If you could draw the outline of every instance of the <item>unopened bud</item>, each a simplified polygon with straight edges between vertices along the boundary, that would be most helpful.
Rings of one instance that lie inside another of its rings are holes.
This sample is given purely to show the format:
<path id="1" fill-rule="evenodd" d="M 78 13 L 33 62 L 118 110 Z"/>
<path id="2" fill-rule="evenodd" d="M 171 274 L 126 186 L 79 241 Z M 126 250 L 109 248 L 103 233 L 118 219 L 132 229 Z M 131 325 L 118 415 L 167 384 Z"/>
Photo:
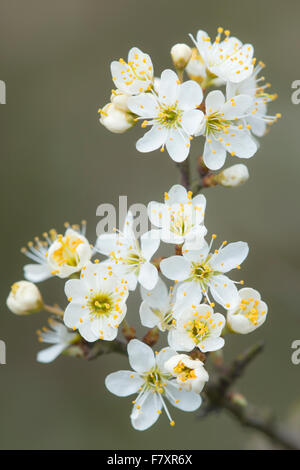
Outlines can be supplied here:
<path id="1" fill-rule="evenodd" d="M 216 176 L 216 179 L 218 183 L 224 186 L 229 187 L 235 187 L 240 185 L 246 182 L 249 178 L 249 172 L 247 168 L 244 164 L 236 164 L 226 169 Z"/>
<path id="2" fill-rule="evenodd" d="M 153 327 L 155 328 L 150 329 L 144 337 L 143 340 L 144 344 L 145 343 L 151 347 L 156 344 L 159 338 L 159 331 L 157 327 Z"/>
<path id="3" fill-rule="evenodd" d="M 231 402 L 237 405 L 242 407 L 246 407 L 248 403 L 247 402 L 246 398 L 241 394 L 237 392 L 234 392 L 229 395 Z"/>
<path id="4" fill-rule="evenodd" d="M 43 308 L 43 302 L 41 294 L 39 290 L 36 285 L 30 282 L 26 281 L 20 281 L 13 284 L 9 295 L 6 302 L 9 309 L 14 313 L 18 315 L 25 315 L 33 313 L 38 312 Z"/>
<path id="5" fill-rule="evenodd" d="M 136 338 L 136 331 L 134 327 L 130 326 L 125 322 L 122 328 L 122 332 L 124 337 L 127 341 L 128 342 L 135 338 Z"/>
<path id="6" fill-rule="evenodd" d="M 119 108 L 113 103 L 108 103 L 103 109 L 99 111 L 101 115 L 100 122 L 102 124 L 109 130 L 114 133 L 123 133 L 129 129 L 134 125 L 134 119 L 131 113 L 124 111 Z"/>
<path id="7" fill-rule="evenodd" d="M 171 56 L 175 67 L 179 70 L 183 70 L 187 65 L 192 55 L 192 50 L 188 45 L 184 44 L 177 44 L 172 47 L 171 52 Z"/>

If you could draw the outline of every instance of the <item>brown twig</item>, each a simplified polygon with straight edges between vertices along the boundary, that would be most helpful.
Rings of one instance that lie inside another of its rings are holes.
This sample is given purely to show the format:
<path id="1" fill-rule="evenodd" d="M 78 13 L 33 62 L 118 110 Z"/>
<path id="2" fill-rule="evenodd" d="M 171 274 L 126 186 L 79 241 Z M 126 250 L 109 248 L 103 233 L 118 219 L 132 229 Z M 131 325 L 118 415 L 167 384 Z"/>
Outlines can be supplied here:
<path id="1" fill-rule="evenodd" d="M 221 410 L 225 409 L 243 426 L 254 429 L 267 436 L 275 443 L 286 449 L 293 450 L 300 450 L 300 444 L 299 439 L 288 430 L 271 415 L 251 405 L 240 395 L 235 393 L 231 393 L 229 390 L 236 381 L 243 373 L 248 365 L 263 351 L 264 343 L 259 343 L 237 357 L 233 362 L 230 367 L 226 368 L 223 367 L 217 378 L 209 382 L 205 388 L 206 402 L 200 416 L 204 416 L 213 411 Z"/>
<path id="2" fill-rule="evenodd" d="M 180 171 L 181 175 L 181 184 L 188 190 L 192 189 L 191 188 L 190 175 L 189 160 L 189 156 L 187 159 L 180 163 L 176 163 L 176 164 Z"/>

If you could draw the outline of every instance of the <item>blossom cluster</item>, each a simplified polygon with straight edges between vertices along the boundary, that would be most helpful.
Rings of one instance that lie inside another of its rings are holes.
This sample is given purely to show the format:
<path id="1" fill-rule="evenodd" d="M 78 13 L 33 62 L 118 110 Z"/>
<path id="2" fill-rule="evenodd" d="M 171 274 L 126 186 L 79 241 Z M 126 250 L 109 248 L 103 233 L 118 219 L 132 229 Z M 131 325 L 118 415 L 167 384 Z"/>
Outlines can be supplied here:
<path id="1" fill-rule="evenodd" d="M 195 195 L 191 190 L 192 184 L 176 184 L 163 194 L 162 200 L 148 202 L 147 213 L 152 228 L 140 236 L 136 234 L 134 214 L 129 210 L 123 226 L 110 233 L 101 233 L 91 244 L 86 235 L 86 222 L 79 225 L 65 224 L 64 234 L 51 230 L 21 250 L 33 263 L 24 266 L 24 280 L 14 283 L 7 299 L 8 308 L 17 315 L 25 315 L 45 310 L 50 313 L 49 326 L 38 331 L 38 340 L 51 345 L 37 354 L 37 361 L 49 364 L 61 354 L 85 357 L 95 343 L 127 345 L 128 358 L 132 370 L 123 370 L 109 374 L 104 382 L 108 390 L 119 397 L 135 395 L 130 420 L 135 429 L 144 430 L 152 426 L 164 410 L 172 427 L 175 423 L 166 402 L 184 411 L 194 412 L 202 405 L 201 393 L 209 379 L 205 362 L 212 353 L 222 351 L 231 333 L 250 334 L 265 322 L 268 308 L 257 290 L 244 286 L 244 281 L 233 277 L 240 269 L 249 252 L 248 243 L 241 241 L 230 243 L 224 240 L 215 246 L 217 234 L 209 235 L 205 224 L 206 198 L 197 188 Z M 164 70 L 159 79 L 155 76 L 151 58 L 134 46 L 129 52 L 127 62 L 122 59 L 111 63 L 112 78 L 116 88 L 112 93 L 110 103 L 100 110 L 100 122 L 112 132 L 123 133 L 141 120 L 141 128 L 151 127 L 136 143 L 137 150 L 144 153 L 157 149 L 166 150 L 175 162 L 180 163 L 188 158 L 192 139 L 199 136 L 204 137 L 203 160 L 205 171 L 218 170 L 224 165 L 227 153 L 242 158 L 251 158 L 258 149 L 257 137 L 264 135 L 267 126 L 281 117 L 267 115 L 267 104 L 277 96 L 266 93 L 269 84 L 262 85 L 263 77 L 257 77 L 264 65 L 255 63 L 252 45 L 243 43 L 220 27 L 213 43 L 205 31 L 198 31 L 193 48 L 179 43 L 170 50 L 175 70 Z M 68 305 L 64 308 L 46 305 L 36 284 L 53 277 L 64 280 L 64 290 Z M 136 319 L 149 330 L 142 342 L 135 337 L 135 329 L 126 323 L 128 297 L 136 290 L 140 291 L 141 303 Z M 214 176 L 213 185 L 236 186 L 248 179 L 249 173 L 245 165 L 237 164 Z M 174 254 L 165 258 L 158 253 L 161 244 L 173 245 Z M 165 347 L 159 352 L 152 350 L 159 332 L 163 335 Z M 225 86 L 224 93 L 218 89 L 207 92 L 207 88 Z M 184 81 L 184 72 L 190 80 Z"/>
<path id="2" fill-rule="evenodd" d="M 146 429 L 154 423 L 163 409 L 173 424 L 166 400 L 176 407 L 186 411 L 193 411 L 201 405 L 200 393 L 208 379 L 208 374 L 199 355 L 222 349 L 225 343 L 225 334 L 229 331 L 242 334 L 251 333 L 266 320 L 267 307 L 256 290 L 249 288 L 237 289 L 245 282 L 232 280 L 228 273 L 234 270 L 239 270 L 249 251 L 247 243 L 241 241 L 233 243 L 222 242 L 218 248 L 214 249 L 215 233 L 207 241 L 207 230 L 204 224 L 206 204 L 206 197 L 200 194 L 195 196 L 181 185 L 176 184 L 164 193 L 164 202 L 151 201 L 148 205 L 148 216 L 154 228 L 138 237 L 135 233 L 133 216 L 129 209 L 123 228 L 112 233 L 101 233 L 92 247 L 85 235 L 85 222 L 81 227 L 67 225 L 64 235 L 53 230 L 44 235 L 43 241 L 37 238 L 22 251 L 36 263 L 23 266 L 25 280 L 14 284 L 6 304 L 15 314 L 26 314 L 46 309 L 36 283 L 55 276 L 66 280 L 64 289 L 68 303 L 60 318 L 53 309 L 54 317 L 49 318 L 49 327 L 38 331 L 39 340 L 52 346 L 38 353 L 39 362 L 52 362 L 60 353 L 73 354 L 84 342 L 109 341 L 116 340 L 119 328 L 126 316 L 128 295 L 139 288 L 141 296 L 139 319 L 144 327 L 158 330 L 166 334 L 167 346 L 155 356 L 150 346 L 136 339 L 131 339 L 128 344 L 128 356 L 133 371 L 120 371 L 109 375 L 105 382 L 108 389 L 120 397 L 138 392 L 131 416 L 132 425 L 139 430 Z M 161 242 L 174 245 L 176 254 L 165 258 L 157 257 Z M 219 313 L 219 308 L 225 310 L 228 314 Z"/>
<path id="3" fill-rule="evenodd" d="M 101 123 L 112 132 L 123 133 L 140 121 L 142 128 L 151 128 L 136 142 L 136 147 L 139 152 L 146 153 L 159 149 L 163 152 L 165 148 L 174 162 L 182 162 L 188 157 L 192 140 L 199 136 L 204 138 L 203 160 L 208 169 L 218 170 L 224 165 L 227 154 L 247 159 L 255 154 L 259 146 L 257 139 L 265 134 L 268 126 L 276 121 L 282 115 L 268 115 L 266 106 L 278 96 L 268 93 L 269 83 L 264 83 L 265 78 L 259 75 L 265 65 L 261 61 L 256 65 L 253 46 L 249 44 L 244 44 L 227 30 L 219 27 L 214 42 L 205 31 L 199 30 L 195 38 L 190 35 L 195 47 L 191 48 L 185 44 L 177 44 L 170 50 L 175 70 L 166 69 L 162 72 L 160 78 L 156 77 L 150 56 L 136 47 L 129 51 L 127 62 L 123 59 L 111 63 L 112 79 L 116 88 L 112 92 L 110 103 L 99 109 Z M 217 89 L 207 92 L 210 87 L 223 87 L 223 91 Z M 189 79 L 184 82 L 184 71 Z"/>

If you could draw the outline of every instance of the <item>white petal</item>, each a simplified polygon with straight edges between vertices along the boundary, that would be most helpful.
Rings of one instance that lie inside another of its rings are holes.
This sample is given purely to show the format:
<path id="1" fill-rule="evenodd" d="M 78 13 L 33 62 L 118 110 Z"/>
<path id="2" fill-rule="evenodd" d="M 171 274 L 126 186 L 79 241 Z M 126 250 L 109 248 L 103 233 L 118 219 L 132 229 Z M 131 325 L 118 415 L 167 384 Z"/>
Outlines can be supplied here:
<path id="1" fill-rule="evenodd" d="M 160 264 L 160 268 L 163 275 L 172 280 L 176 280 L 181 281 L 187 279 L 190 273 L 190 264 L 185 258 L 181 256 L 176 255 L 162 260 Z"/>
<path id="2" fill-rule="evenodd" d="M 218 254 L 214 254 L 211 259 L 210 262 L 211 267 L 216 271 L 222 272 L 224 273 L 229 271 L 233 269 L 242 264 L 248 255 L 249 251 L 249 247 L 247 243 L 243 242 L 235 242 L 229 244 L 220 250 Z"/>
<path id="3" fill-rule="evenodd" d="M 63 344 L 56 344 L 37 353 L 37 361 L 43 363 L 49 363 L 53 361 L 62 353 L 65 348 L 66 350 L 67 345 Z"/>
<path id="4" fill-rule="evenodd" d="M 165 365 L 165 364 L 169 359 L 177 354 L 176 351 L 169 347 L 164 347 L 156 356 L 156 361 L 158 368 L 162 370 L 164 372 L 166 372 Z"/>
<path id="5" fill-rule="evenodd" d="M 252 116 L 248 116 L 247 118 L 247 122 L 250 126 L 251 124 L 251 131 L 255 136 L 260 137 L 264 136 L 265 132 L 266 134 L 267 125 L 266 121 L 258 117 Z"/>
<path id="6" fill-rule="evenodd" d="M 200 304 L 202 297 L 202 292 L 200 287 L 199 289 L 198 283 L 194 282 L 184 282 L 178 286 L 176 293 L 176 302 L 174 307 L 177 312 L 179 307 L 186 306 L 190 306 L 194 304 L 196 305 Z"/>
<path id="7" fill-rule="evenodd" d="M 161 408 L 161 402 L 158 397 L 156 393 L 148 392 L 146 396 L 142 396 L 141 399 L 136 401 L 136 404 L 133 408 L 130 418 L 131 418 L 131 422 L 134 429 L 142 431 L 147 429 L 155 423 L 159 417 L 159 413 L 158 412 Z M 136 408 L 136 405 L 142 407 L 139 409 Z"/>
<path id="8" fill-rule="evenodd" d="M 153 126 L 151 130 L 147 132 L 144 136 L 137 141 L 136 146 L 137 150 L 143 153 L 148 152 L 155 150 L 164 145 L 167 139 L 168 132 L 167 129 L 161 126 Z"/>
<path id="9" fill-rule="evenodd" d="M 204 243 L 201 249 L 195 250 L 190 250 L 184 253 L 183 255 L 185 259 L 191 262 L 199 263 L 200 262 L 202 263 L 208 255 L 209 251 L 209 246 L 205 240 Z"/>
<path id="10" fill-rule="evenodd" d="M 168 69 L 162 72 L 161 77 L 159 89 L 159 101 L 165 103 L 163 104 L 169 105 L 174 104 L 177 98 L 178 92 L 178 75 L 173 71 Z"/>
<path id="11" fill-rule="evenodd" d="M 218 170 L 224 165 L 226 157 L 226 151 L 222 144 L 213 139 L 209 139 L 212 141 L 210 142 L 209 143 L 207 138 L 205 144 L 204 148 L 203 159 L 205 164 L 209 169 L 214 170 Z"/>
<path id="12" fill-rule="evenodd" d="M 143 257 L 148 261 L 149 261 L 157 250 L 160 244 L 160 235 L 158 230 L 153 229 L 145 233 L 140 237 L 141 249 Z"/>
<path id="13" fill-rule="evenodd" d="M 86 341 L 91 342 L 97 341 L 99 338 L 99 336 L 94 334 L 92 330 L 91 325 L 92 322 L 88 321 L 86 321 L 78 327 L 78 330 L 80 334 Z"/>
<path id="14" fill-rule="evenodd" d="M 240 118 L 244 116 L 250 109 L 253 104 L 253 98 L 248 95 L 241 94 L 241 95 L 236 96 L 231 100 L 227 101 L 225 105 L 223 106 L 222 111 L 224 114 L 224 119 L 229 120 L 235 120 Z"/>
<path id="15" fill-rule="evenodd" d="M 160 319 L 152 310 L 149 305 L 146 301 L 142 301 L 141 305 L 139 310 L 140 318 L 142 325 L 148 328 L 153 328 L 153 327 L 158 325 Z"/>
<path id="16" fill-rule="evenodd" d="M 138 280 L 142 286 L 146 289 L 150 290 L 154 288 L 158 280 L 158 273 L 157 269 L 152 263 L 148 262 L 146 262 L 141 266 L 140 271 L 138 276 Z"/>
<path id="17" fill-rule="evenodd" d="M 130 364 L 133 369 L 139 373 L 143 373 L 149 371 L 155 365 L 155 361 L 154 354 L 151 348 L 147 345 L 139 340 L 133 339 L 128 344 L 127 348 L 129 359 Z"/>
<path id="18" fill-rule="evenodd" d="M 187 157 L 189 153 L 190 147 L 190 141 L 188 137 L 183 130 L 179 131 L 178 129 L 171 129 L 171 130 L 166 141 L 166 147 L 169 154 L 172 159 L 176 162 L 180 162 L 184 161 Z"/>
<path id="19" fill-rule="evenodd" d="M 141 295 L 143 300 L 150 306 L 155 309 L 163 309 L 168 308 L 169 303 L 169 299 L 168 290 L 165 283 L 163 282 L 161 278 L 158 278 L 158 281 L 154 289 L 150 290 L 141 287 Z"/>
<path id="20" fill-rule="evenodd" d="M 194 109 L 185 112 L 182 117 L 182 124 L 183 128 L 188 135 L 194 135 L 200 127 L 203 121 L 204 117 L 204 116 L 203 112 L 199 110 Z"/>
<path id="21" fill-rule="evenodd" d="M 98 238 L 96 242 L 96 247 L 95 245 L 96 250 L 100 253 L 108 256 L 111 252 L 116 250 L 117 246 L 118 235 L 114 233 L 104 233 L 106 234 L 101 234 Z"/>
<path id="22" fill-rule="evenodd" d="M 199 84 L 194 81 L 190 80 L 185 82 L 179 86 L 178 103 L 179 108 L 186 111 L 190 110 L 195 108 L 201 104 L 203 99 L 203 93 L 201 88 Z"/>
<path id="23" fill-rule="evenodd" d="M 167 204 L 170 206 L 174 204 L 178 204 L 180 203 L 184 204 L 188 203 L 189 200 L 187 196 L 187 191 L 182 185 L 176 184 L 172 186 L 168 192 L 169 200 L 168 198 Z"/>
<path id="24" fill-rule="evenodd" d="M 221 337 L 210 337 L 212 338 L 208 338 L 202 341 L 201 345 L 198 347 L 200 348 L 202 352 L 206 352 L 215 351 L 223 348 L 225 343 L 224 339 Z"/>
<path id="25" fill-rule="evenodd" d="M 87 289 L 85 285 L 85 283 L 78 279 L 71 279 L 66 282 L 65 287 L 65 294 L 67 298 L 71 297 L 73 302 L 83 302 L 84 296 L 87 295 Z"/>
<path id="26" fill-rule="evenodd" d="M 192 228 L 185 238 L 185 242 L 182 248 L 184 250 L 188 249 L 189 250 L 198 250 L 202 248 L 205 244 L 205 239 L 203 238 L 207 235 L 207 230 L 205 226 L 204 225 L 200 225 Z"/>
<path id="27" fill-rule="evenodd" d="M 77 328 L 79 322 L 81 317 L 82 318 L 85 314 L 86 315 L 85 309 L 82 309 L 80 304 L 72 302 L 70 303 L 69 303 L 65 310 L 64 317 L 64 321 L 65 325 L 72 329 L 73 327 Z"/>
<path id="28" fill-rule="evenodd" d="M 123 397 L 128 396 L 138 391 L 139 387 L 143 384 L 143 380 L 136 372 L 122 370 L 108 375 L 105 380 L 105 384 L 108 390 L 112 393 L 118 396 Z"/>
<path id="29" fill-rule="evenodd" d="M 139 95 L 130 97 L 127 104 L 130 111 L 137 115 L 142 116 L 146 118 L 152 118 L 156 117 L 159 111 L 159 106 L 157 101 L 154 96 L 150 93 L 146 93 Z"/>
<path id="30" fill-rule="evenodd" d="M 225 308 L 229 308 L 229 307 L 237 304 L 238 298 L 238 293 L 237 289 L 235 285 L 227 276 L 223 275 L 214 276 L 210 284 L 210 290 L 212 295 L 216 302 L 217 302 Z"/>
<path id="31" fill-rule="evenodd" d="M 52 277 L 51 273 L 51 269 L 49 265 L 47 263 L 43 264 L 29 264 L 24 266 L 24 275 L 25 279 L 29 281 L 34 283 L 43 281 Z"/>
<path id="32" fill-rule="evenodd" d="M 241 158 L 250 158 L 256 153 L 257 149 L 257 145 L 251 136 L 248 130 L 241 130 L 236 127 L 233 131 L 223 135 L 223 141 L 225 145 L 230 144 L 226 148 L 228 152 L 234 153 L 237 156 Z"/>
<path id="33" fill-rule="evenodd" d="M 222 92 L 218 90 L 214 90 L 207 95 L 205 102 L 206 110 L 206 114 L 211 114 L 221 110 L 225 102 L 225 98 L 223 93 Z"/>
<path id="34" fill-rule="evenodd" d="M 153 201 L 151 201 L 148 205 L 147 212 L 148 210 L 148 216 L 152 224 L 156 226 L 157 227 L 162 227 L 166 222 L 169 218 L 168 211 L 166 205 L 164 204 Z"/>
<path id="35" fill-rule="evenodd" d="M 193 350 L 195 346 L 195 344 L 193 340 L 189 337 L 187 333 L 176 330 L 170 330 L 168 334 L 168 340 L 169 346 L 173 349 L 177 351 L 186 351 L 188 352 Z"/>
<path id="36" fill-rule="evenodd" d="M 177 383 L 171 384 L 169 380 L 166 387 L 168 394 L 167 393 L 168 399 L 173 406 L 182 410 L 189 412 L 197 410 L 200 406 L 202 402 L 200 395 L 193 392 L 189 392 L 184 390 L 179 390 Z"/>

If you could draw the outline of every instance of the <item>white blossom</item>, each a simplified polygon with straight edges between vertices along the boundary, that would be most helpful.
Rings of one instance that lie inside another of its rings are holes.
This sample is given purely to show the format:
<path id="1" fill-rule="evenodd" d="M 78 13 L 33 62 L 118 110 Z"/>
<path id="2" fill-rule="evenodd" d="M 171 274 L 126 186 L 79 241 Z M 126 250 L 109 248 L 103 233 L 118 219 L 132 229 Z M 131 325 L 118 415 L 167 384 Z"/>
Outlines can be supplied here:
<path id="1" fill-rule="evenodd" d="M 160 243 L 160 239 L 156 229 L 145 233 L 137 241 L 133 228 L 134 219 L 132 214 L 129 210 L 124 225 L 123 230 L 115 233 L 103 234 L 99 236 L 96 245 L 96 249 L 101 253 L 109 257 L 109 261 L 112 265 L 112 268 L 117 275 L 125 278 L 128 282 L 128 286 L 130 290 L 135 290 L 138 282 L 147 289 L 152 289 L 156 285 L 158 278 L 157 268 L 151 262 L 151 258 L 158 248 Z"/>
<path id="2" fill-rule="evenodd" d="M 262 301 L 259 292 L 251 288 L 246 288 L 248 287 L 239 290 L 238 304 L 227 311 L 227 322 L 229 329 L 236 333 L 243 334 L 247 334 L 252 332 L 255 330 L 265 322 L 267 316 L 268 310 L 266 303 Z"/>
<path id="3" fill-rule="evenodd" d="M 125 317 L 127 309 L 126 302 L 128 296 L 128 292 L 126 280 L 118 277 L 112 272 L 112 267 L 101 264 L 96 264 L 90 263 L 85 267 L 83 267 L 80 278 L 68 280 L 65 285 L 65 293 L 70 303 L 65 310 L 64 319 L 66 326 L 74 330 L 78 329 L 80 334 L 86 341 L 93 342 L 99 339 L 110 341 L 114 340 L 117 335 L 119 325 Z"/>
<path id="4" fill-rule="evenodd" d="M 235 83 L 228 82 L 226 88 L 226 94 L 227 100 L 235 97 L 241 94 L 248 95 L 253 98 L 253 103 L 247 116 L 243 120 L 244 125 L 248 127 L 255 136 L 261 137 L 266 133 L 267 125 L 271 125 L 281 117 L 279 113 L 275 115 L 268 115 L 267 110 L 267 104 L 277 98 L 277 94 L 271 94 L 266 91 L 270 86 L 269 82 L 263 85 L 264 77 L 257 77 L 264 65 L 261 61 L 255 68 L 250 76 L 241 82 Z"/>
<path id="5" fill-rule="evenodd" d="M 172 426 L 175 424 L 170 415 L 166 402 L 167 400 L 175 407 L 185 411 L 194 411 L 200 407 L 201 403 L 201 396 L 191 391 L 184 390 L 165 368 L 165 362 L 177 353 L 169 348 L 164 348 L 155 356 L 151 348 L 147 345 L 138 340 L 132 339 L 128 345 L 128 350 L 129 362 L 134 371 L 123 370 L 110 374 L 106 377 L 105 384 L 109 391 L 118 396 L 122 397 L 137 393 L 137 397 L 133 400 L 133 409 L 130 417 L 133 428 L 141 431 L 149 428 L 155 423 L 164 409 Z"/>
<path id="6" fill-rule="evenodd" d="M 129 51 L 127 64 L 122 58 L 118 61 L 113 61 L 111 64 L 111 68 L 112 78 L 117 89 L 123 92 L 131 95 L 135 95 L 150 90 L 153 84 L 153 67 L 151 59 L 149 55 L 142 52 L 139 48 L 134 47 Z"/>
<path id="7" fill-rule="evenodd" d="M 183 244 L 182 249 L 202 248 L 204 242 L 204 238 L 207 232 L 205 226 L 203 225 L 206 205 L 206 198 L 202 195 L 198 195 L 193 198 L 191 190 L 189 192 L 182 186 L 177 184 L 171 187 L 169 191 L 165 193 L 165 204 L 152 201 L 148 205 L 148 215 L 152 224 L 159 228 L 160 237 L 162 241 L 179 245 Z"/>
<path id="8" fill-rule="evenodd" d="M 199 393 L 204 389 L 205 383 L 209 380 L 209 376 L 206 370 L 205 370 L 203 362 L 198 359 L 193 360 L 191 357 L 185 354 L 179 354 L 171 357 L 165 364 L 165 368 L 172 376 L 176 377 L 178 384 L 181 385 L 184 390 L 191 391 Z"/>
<path id="9" fill-rule="evenodd" d="M 226 241 L 222 243 L 220 248 L 213 253 L 210 252 L 215 235 L 213 235 L 210 245 L 206 244 L 201 250 L 185 250 L 182 256 L 176 255 L 162 260 L 160 264 L 161 273 L 171 280 L 176 280 L 183 283 L 178 287 L 188 295 L 190 295 L 195 292 L 202 292 L 210 303 L 208 292 L 210 292 L 215 301 L 224 307 L 229 308 L 237 302 L 238 292 L 234 282 L 224 274 L 235 268 L 240 269 L 240 266 L 247 256 L 249 251 L 248 244 L 244 242 L 239 242 L 231 243 L 227 245 Z"/>
<path id="10" fill-rule="evenodd" d="M 45 239 L 41 241 L 37 236 L 34 243 L 29 241 L 28 248 L 23 248 L 22 251 L 26 256 L 35 261 L 35 264 L 29 264 L 24 266 L 24 274 L 26 279 L 33 282 L 39 282 L 47 279 L 55 275 L 61 278 L 66 278 L 79 271 L 90 259 L 92 255 L 92 251 L 89 243 L 85 236 L 85 230 L 86 224 L 83 220 L 81 228 L 75 224 L 71 227 L 66 223 L 67 229 L 64 235 L 59 234 L 53 229 L 43 235 Z"/>
<path id="11" fill-rule="evenodd" d="M 212 307 L 206 304 L 202 304 L 200 305 L 195 305 L 183 311 L 177 320 L 175 329 L 170 331 L 168 338 L 169 345 L 177 351 L 191 351 L 196 347 L 200 349 L 203 352 L 213 351 L 221 349 L 224 345 L 224 339 L 220 336 L 225 325 L 226 321 L 224 316 L 219 313 L 214 313 Z"/>
<path id="12" fill-rule="evenodd" d="M 151 130 L 146 133 L 142 138 L 138 140 L 136 146 L 137 150 L 144 153 L 153 151 L 159 148 L 163 151 L 165 147 L 173 160 L 177 162 L 181 162 L 187 158 L 190 148 L 190 140 L 200 126 L 203 119 L 203 113 L 196 108 L 201 104 L 203 97 L 202 89 L 196 82 L 190 81 L 180 84 L 176 73 L 171 70 L 166 70 L 162 73 L 159 85 L 158 96 L 154 93 L 146 93 L 133 97 L 128 100 L 128 106 L 133 113 L 139 116 L 143 120 L 142 127 L 152 126 Z"/>
<path id="13" fill-rule="evenodd" d="M 218 33 L 213 43 L 208 35 L 205 31 L 199 30 L 197 33 L 196 41 L 191 34 L 190 36 L 204 61 L 206 67 L 211 74 L 225 81 L 237 83 L 249 77 L 253 70 L 253 65 L 255 61 L 253 59 L 253 46 L 250 44 L 243 44 L 240 40 L 235 37 L 230 37 L 230 31 L 224 31 L 225 37 L 222 41 L 223 28 L 218 28 Z"/>
<path id="14" fill-rule="evenodd" d="M 37 361 L 43 363 L 49 363 L 53 361 L 61 354 L 72 345 L 80 338 L 79 334 L 70 331 L 66 328 L 64 324 L 49 317 L 48 322 L 51 328 L 43 328 L 42 330 L 38 330 L 39 341 L 45 343 L 51 344 L 51 346 L 37 353 Z"/>
<path id="15" fill-rule="evenodd" d="M 233 156 L 243 158 L 249 158 L 253 156 L 257 150 L 257 144 L 252 138 L 249 129 L 238 121 L 249 115 L 253 100 L 249 95 L 239 95 L 226 101 L 222 91 L 216 90 L 209 93 L 206 98 L 205 103 L 206 112 L 204 121 L 197 134 L 203 134 L 206 139 L 204 148 L 203 159 L 206 166 L 212 170 L 218 170 L 224 165 L 227 151 Z"/>
<path id="16" fill-rule="evenodd" d="M 19 281 L 14 283 L 11 287 L 11 291 L 6 301 L 8 308 L 14 313 L 18 315 L 26 315 L 32 313 L 38 312 L 42 309 L 43 305 L 42 297 L 40 292 L 36 285 L 31 282 L 25 281 Z"/>

